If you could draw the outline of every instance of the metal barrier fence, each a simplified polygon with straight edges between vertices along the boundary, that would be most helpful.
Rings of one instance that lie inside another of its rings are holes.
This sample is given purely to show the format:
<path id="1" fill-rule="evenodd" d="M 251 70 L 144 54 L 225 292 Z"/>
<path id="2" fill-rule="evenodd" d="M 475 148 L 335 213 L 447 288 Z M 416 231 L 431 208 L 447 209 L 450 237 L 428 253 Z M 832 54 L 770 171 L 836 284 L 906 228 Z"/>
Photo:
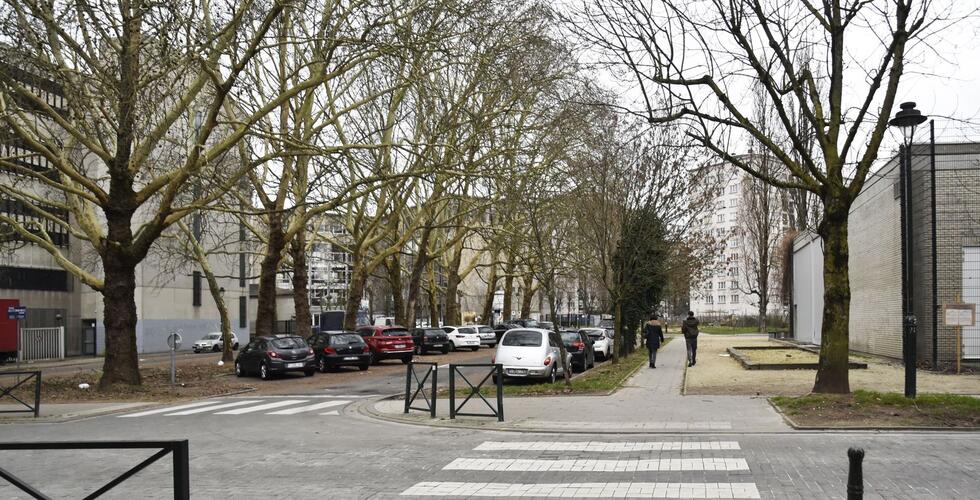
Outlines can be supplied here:
<path id="1" fill-rule="evenodd" d="M 19 404 L 27 408 L 23 410 L 0 410 L 0 413 L 33 413 L 35 418 L 39 417 L 39 412 L 41 385 L 41 371 L 12 371 L 10 372 L 0 372 L 0 376 L 9 376 L 16 375 L 18 379 L 14 385 L 8 388 L 4 386 L 0 385 L 0 400 L 6 397 L 16 400 Z M 19 398 L 14 392 L 18 388 L 24 385 L 33 378 L 34 382 L 34 402 L 33 406 Z M 20 379 L 20 375 L 28 375 L 24 379 Z"/>
<path id="2" fill-rule="evenodd" d="M 863 500 L 863 471 L 862 462 L 866 452 L 861 448 L 848 448 L 849 470 L 847 482 L 847 500 Z"/>
<path id="3" fill-rule="evenodd" d="M 503 395 L 503 369 L 501 364 L 449 364 L 450 419 L 455 419 L 456 416 L 496 416 L 499 422 L 504 422 Z M 491 414 L 481 413 L 464 413 L 460 411 L 474 395 L 478 396 L 490 410 Z M 460 367 L 469 368 L 489 368 L 491 369 L 475 386 L 459 369 Z M 496 387 L 496 408 L 483 396 L 480 390 L 487 381 L 492 378 Z M 457 407 L 456 403 L 455 379 L 457 374 L 469 387 L 469 393 Z"/>
<path id="4" fill-rule="evenodd" d="M 432 419 L 436 417 L 437 385 L 437 369 L 438 365 L 436 363 L 414 362 L 410 362 L 407 366 L 404 413 L 408 414 L 411 409 L 429 412 Z M 425 395 L 425 385 L 431 375 L 431 400 Z M 424 407 L 420 407 L 412 406 L 420 394 L 427 405 Z M 424 376 L 420 378 L 418 373 L 415 369 L 416 365 L 426 366 L 426 371 Z"/>
<path id="5" fill-rule="evenodd" d="M 186 500 L 190 499 L 189 472 L 189 452 L 187 439 L 177 441 L 86 441 L 18 443 L 0 443 L 0 450 L 7 451 L 42 450 L 84 450 L 107 449 L 155 449 L 159 450 L 151 456 L 110 481 L 92 493 L 83 498 L 92 500 L 102 495 L 166 455 L 172 453 L 173 457 L 173 480 L 174 500 Z M 0 476 L 22 491 L 37 499 L 50 499 L 37 489 L 0 466 Z"/>
<path id="6" fill-rule="evenodd" d="M 64 327 L 54 327 L 52 328 L 24 328 L 20 330 L 19 349 L 18 357 L 20 361 L 29 361 L 49 359 L 65 359 L 65 342 Z"/>

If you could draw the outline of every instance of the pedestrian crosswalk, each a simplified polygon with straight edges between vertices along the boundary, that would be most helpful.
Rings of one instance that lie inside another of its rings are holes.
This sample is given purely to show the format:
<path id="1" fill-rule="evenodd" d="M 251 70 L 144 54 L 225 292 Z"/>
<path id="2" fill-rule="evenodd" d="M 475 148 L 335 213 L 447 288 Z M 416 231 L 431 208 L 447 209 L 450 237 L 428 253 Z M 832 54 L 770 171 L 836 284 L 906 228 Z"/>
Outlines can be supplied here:
<path id="1" fill-rule="evenodd" d="M 760 499 L 759 487 L 753 482 L 718 482 L 750 476 L 749 462 L 743 457 L 737 456 L 741 450 L 740 443 L 732 441 L 486 441 L 471 450 L 484 456 L 460 456 L 442 467 L 442 475 L 455 480 L 418 482 L 402 492 L 401 496 L 432 497 L 492 497 L 497 498 L 520 497 L 564 498 Z M 526 482 L 536 472 L 549 482 Z M 519 478 L 525 482 L 503 482 L 511 477 Z M 575 473 L 565 478 L 559 473 Z M 588 481 L 580 481 L 586 472 Z"/>
<path id="2" fill-rule="evenodd" d="M 282 416 L 297 415 L 339 416 L 342 408 L 355 401 L 371 395 L 333 395 L 329 396 L 315 395 L 285 398 L 274 397 L 228 398 L 213 399 L 163 407 L 121 415 L 118 418 L 133 418 L 157 416 L 174 417 L 205 414 L 227 416 L 257 414 Z"/>

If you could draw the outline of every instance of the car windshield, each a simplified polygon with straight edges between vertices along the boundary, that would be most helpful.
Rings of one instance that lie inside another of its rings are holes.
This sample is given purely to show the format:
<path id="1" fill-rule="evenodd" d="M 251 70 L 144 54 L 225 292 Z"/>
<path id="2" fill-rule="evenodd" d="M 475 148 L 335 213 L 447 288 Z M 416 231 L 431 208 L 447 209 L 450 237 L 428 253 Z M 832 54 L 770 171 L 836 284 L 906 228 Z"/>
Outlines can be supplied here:
<path id="1" fill-rule="evenodd" d="M 479 327 L 479 332 L 482 333 L 494 333 L 494 331 L 493 329 L 489 327 L 483 326 L 484 327 Z"/>
<path id="2" fill-rule="evenodd" d="M 220 339 L 221 335 L 216 333 L 214 334 L 209 334 L 204 337 L 203 340 L 215 340 Z"/>
<path id="3" fill-rule="evenodd" d="M 408 336 L 409 334 L 408 330 L 403 328 L 397 328 L 395 329 L 389 329 L 382 332 L 382 335 L 387 336 Z"/>
<path id="4" fill-rule="evenodd" d="M 439 329 L 427 329 L 423 331 L 425 335 L 432 336 L 444 335 L 445 333 L 443 330 Z"/>
<path id="5" fill-rule="evenodd" d="M 458 328 L 458 332 L 462 334 L 472 334 L 476 333 L 476 329 L 468 327 L 460 327 L 462 328 Z"/>
<path id="6" fill-rule="evenodd" d="M 539 322 L 538 325 L 539 328 L 548 329 L 550 330 L 554 328 L 554 324 L 551 322 Z"/>
<path id="7" fill-rule="evenodd" d="M 586 334 L 591 338 L 596 339 L 600 339 L 604 338 L 604 332 L 598 331 L 591 331 Z"/>
<path id="8" fill-rule="evenodd" d="M 527 320 L 525 326 L 529 328 L 538 327 L 539 325 L 539 323 L 537 321 L 533 320 Z"/>
<path id="9" fill-rule="evenodd" d="M 277 349 L 297 349 L 306 348 L 307 346 L 306 342 L 301 337 L 286 337 L 282 338 L 276 338 L 271 341 L 273 347 Z"/>
<path id="10" fill-rule="evenodd" d="M 363 344 L 363 340 L 359 335 L 353 334 L 340 334 L 336 335 L 330 335 L 330 343 L 334 345 Z"/>
<path id="11" fill-rule="evenodd" d="M 562 339 L 566 344 L 580 340 L 579 334 L 576 332 L 561 332 Z"/>
<path id="12" fill-rule="evenodd" d="M 542 335 L 540 332 L 526 331 L 510 331 L 505 334 L 501 345 L 508 346 L 530 346 L 537 347 L 542 345 Z"/>

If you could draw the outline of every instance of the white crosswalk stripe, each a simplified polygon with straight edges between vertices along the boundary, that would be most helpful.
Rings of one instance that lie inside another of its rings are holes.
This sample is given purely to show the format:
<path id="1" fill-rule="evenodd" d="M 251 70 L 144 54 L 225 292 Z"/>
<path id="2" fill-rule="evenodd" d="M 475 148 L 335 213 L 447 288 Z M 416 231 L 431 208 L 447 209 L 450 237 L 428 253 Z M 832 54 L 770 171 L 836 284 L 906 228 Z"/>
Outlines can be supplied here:
<path id="1" fill-rule="evenodd" d="M 283 401 L 278 401 L 261 405 L 235 409 L 216 413 L 218 415 L 236 415 L 262 411 L 297 404 L 305 403 L 309 400 L 285 400 Z"/>
<path id="2" fill-rule="evenodd" d="M 474 449 L 478 451 L 569 451 L 604 452 L 668 451 L 701 451 L 724 450 L 740 450 L 738 442 L 732 441 L 715 441 L 701 442 L 697 441 L 643 442 L 560 442 L 535 441 L 529 442 L 499 442 L 489 441 L 483 443 Z"/>
<path id="3" fill-rule="evenodd" d="M 351 402 L 346 400 L 337 400 L 305 406 L 296 407 L 268 413 L 272 415 L 290 415 L 322 409 L 346 404 Z M 331 414 L 337 414 L 335 412 Z"/>
<path id="4" fill-rule="evenodd" d="M 242 415 L 257 414 L 281 416 L 298 415 L 316 413 L 325 416 L 337 416 L 342 414 L 337 410 L 317 412 L 325 409 L 342 407 L 368 395 L 333 395 L 329 396 L 317 395 L 303 396 L 281 399 L 285 396 L 261 396 L 245 399 L 213 399 L 152 409 L 118 416 L 120 418 L 130 418 L 154 416 L 170 417 L 207 414 L 220 415 Z"/>
<path id="5" fill-rule="evenodd" d="M 717 472 L 742 472 L 751 470 L 745 458 L 726 456 L 701 456 L 706 453 L 721 452 L 729 456 L 742 449 L 737 441 L 630 441 L 616 442 L 581 441 L 485 441 L 472 450 L 485 453 L 518 452 L 521 458 L 493 457 L 462 457 L 454 459 L 443 467 L 443 474 L 465 474 L 465 481 L 433 481 L 419 482 L 402 492 L 402 496 L 478 497 L 615 498 L 709 499 L 760 499 L 760 492 L 755 482 L 703 482 Z M 522 480 L 530 473 L 540 473 L 547 483 L 508 483 L 491 481 L 509 472 L 523 473 Z M 594 454 L 602 459 L 581 458 L 563 459 L 526 457 L 527 452 L 542 452 L 543 456 L 559 452 L 574 452 Z M 605 476 L 612 480 L 607 482 L 554 482 L 560 473 L 592 473 L 588 477 L 594 481 Z M 676 480 L 684 477 L 688 473 L 696 474 L 699 482 Z M 655 454 L 652 458 L 637 458 L 637 453 L 649 452 Z M 622 482 L 622 473 L 631 474 L 634 481 Z M 630 454 L 624 459 L 615 459 L 615 453 Z M 667 457 L 655 458 L 658 453 L 664 453 Z"/>

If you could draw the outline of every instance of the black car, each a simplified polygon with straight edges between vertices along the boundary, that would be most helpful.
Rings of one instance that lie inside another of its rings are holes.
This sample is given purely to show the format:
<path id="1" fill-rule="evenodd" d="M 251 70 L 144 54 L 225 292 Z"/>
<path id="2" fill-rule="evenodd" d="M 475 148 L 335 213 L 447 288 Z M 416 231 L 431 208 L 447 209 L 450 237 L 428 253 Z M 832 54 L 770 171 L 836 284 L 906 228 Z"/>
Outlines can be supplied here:
<path id="1" fill-rule="evenodd" d="M 499 344 L 501 338 L 506 331 L 512 329 L 516 328 L 520 328 L 523 326 L 516 323 L 502 323 L 494 326 L 493 329 L 496 339 L 497 343 Z"/>
<path id="2" fill-rule="evenodd" d="M 299 336 L 277 336 L 275 337 L 258 337 L 251 340 L 239 353 L 235 363 L 235 374 L 240 377 L 252 373 L 256 373 L 264 380 L 270 379 L 273 375 L 293 371 L 301 371 L 307 376 L 312 376 L 316 369 L 316 358 L 312 348 Z"/>
<path id="3" fill-rule="evenodd" d="M 423 354 L 432 351 L 439 351 L 445 354 L 449 352 L 451 348 L 451 343 L 445 331 L 440 328 L 417 328 L 412 331 L 412 336 L 415 347 L 416 354 Z"/>
<path id="4" fill-rule="evenodd" d="M 309 338 L 309 343 L 313 349 L 316 360 L 316 366 L 322 372 L 330 371 L 342 366 L 357 366 L 362 371 L 367 371 L 371 363 L 371 356 L 370 349 L 360 335 L 352 331 L 326 331 L 315 334 Z"/>
<path id="5" fill-rule="evenodd" d="M 566 349 L 571 356 L 572 362 L 572 368 L 581 371 L 594 367 L 595 362 L 595 354 L 592 342 L 585 333 L 578 331 L 562 331 L 560 334 Z"/>
<path id="6" fill-rule="evenodd" d="M 547 321 L 538 321 L 536 327 L 539 328 L 551 331 L 555 331 L 555 325 L 553 322 Z"/>

